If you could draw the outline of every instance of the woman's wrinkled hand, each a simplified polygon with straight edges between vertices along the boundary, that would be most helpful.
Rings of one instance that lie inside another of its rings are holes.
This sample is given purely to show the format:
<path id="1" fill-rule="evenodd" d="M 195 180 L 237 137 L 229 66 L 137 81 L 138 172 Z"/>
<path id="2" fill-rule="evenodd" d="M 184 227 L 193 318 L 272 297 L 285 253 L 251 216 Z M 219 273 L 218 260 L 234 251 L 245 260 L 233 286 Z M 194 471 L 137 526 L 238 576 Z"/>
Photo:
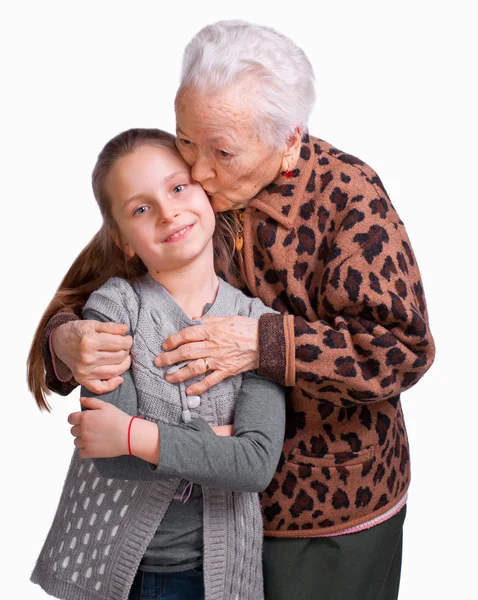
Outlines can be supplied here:
<path id="1" fill-rule="evenodd" d="M 247 317 L 235 316 L 231 317 L 200 317 L 205 323 L 184 329 L 166 339 L 162 346 L 165 351 L 154 360 L 154 365 L 163 367 L 186 361 L 190 361 L 188 365 L 165 377 L 170 382 L 185 381 L 189 379 L 210 372 L 204 378 L 187 389 L 188 394 L 199 395 L 225 379 L 240 373 L 256 369 L 259 365 L 258 336 L 258 320 Z"/>
<path id="2" fill-rule="evenodd" d="M 102 394 L 116 389 L 124 380 L 119 376 L 129 369 L 131 362 L 130 351 L 132 344 L 132 337 L 123 335 L 128 331 L 128 325 L 88 320 L 78 320 L 62 324 L 53 331 L 51 340 L 55 354 L 70 370 L 75 380 L 95 394 Z"/>
<path id="3" fill-rule="evenodd" d="M 74 438 L 74 444 L 79 450 L 79 458 L 110 458 L 128 454 L 128 429 L 131 418 L 128 414 L 111 404 L 95 398 L 81 398 L 82 405 L 90 410 L 71 413 L 68 418 L 68 423 L 74 426 L 70 430 Z"/>

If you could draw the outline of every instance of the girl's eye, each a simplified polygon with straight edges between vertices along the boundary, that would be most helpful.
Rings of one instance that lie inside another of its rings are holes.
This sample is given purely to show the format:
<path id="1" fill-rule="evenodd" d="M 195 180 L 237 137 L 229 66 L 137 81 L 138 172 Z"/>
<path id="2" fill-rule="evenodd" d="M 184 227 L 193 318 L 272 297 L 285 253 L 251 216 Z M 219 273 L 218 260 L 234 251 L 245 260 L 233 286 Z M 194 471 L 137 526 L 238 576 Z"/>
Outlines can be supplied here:
<path id="1" fill-rule="evenodd" d="M 144 214 L 148 210 L 150 209 L 146 206 L 142 206 L 135 210 L 134 214 Z"/>
<path id="2" fill-rule="evenodd" d="M 181 184 L 176 186 L 172 189 L 173 194 L 177 194 L 181 192 L 185 189 L 185 185 Z"/>

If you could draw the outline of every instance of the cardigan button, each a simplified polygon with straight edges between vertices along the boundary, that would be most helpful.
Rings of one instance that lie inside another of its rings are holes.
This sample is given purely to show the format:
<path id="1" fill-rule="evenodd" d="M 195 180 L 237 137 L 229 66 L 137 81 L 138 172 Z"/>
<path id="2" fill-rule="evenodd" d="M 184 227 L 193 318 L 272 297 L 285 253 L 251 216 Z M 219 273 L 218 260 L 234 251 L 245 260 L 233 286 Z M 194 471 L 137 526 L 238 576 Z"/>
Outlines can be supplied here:
<path id="1" fill-rule="evenodd" d="M 185 410 L 183 411 L 182 412 L 182 418 L 184 423 L 190 423 L 192 419 L 192 416 L 190 411 L 189 410 Z"/>
<path id="2" fill-rule="evenodd" d="M 194 396 L 189 396 L 187 399 L 187 403 L 189 408 L 192 409 L 198 408 L 201 402 L 201 400 L 200 396 L 196 396 L 192 395 Z"/>

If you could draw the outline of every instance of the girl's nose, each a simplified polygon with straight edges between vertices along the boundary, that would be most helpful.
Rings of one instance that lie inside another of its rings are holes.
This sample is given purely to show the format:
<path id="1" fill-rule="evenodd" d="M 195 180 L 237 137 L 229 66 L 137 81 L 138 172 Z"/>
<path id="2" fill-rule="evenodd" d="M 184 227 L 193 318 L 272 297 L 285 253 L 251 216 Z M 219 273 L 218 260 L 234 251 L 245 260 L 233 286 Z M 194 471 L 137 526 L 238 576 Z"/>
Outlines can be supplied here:
<path id="1" fill-rule="evenodd" d="M 166 203 L 168 204 L 164 204 L 160 207 L 159 214 L 159 221 L 165 224 L 173 222 L 178 215 L 179 214 L 177 206 L 175 206 L 171 203 Z"/>

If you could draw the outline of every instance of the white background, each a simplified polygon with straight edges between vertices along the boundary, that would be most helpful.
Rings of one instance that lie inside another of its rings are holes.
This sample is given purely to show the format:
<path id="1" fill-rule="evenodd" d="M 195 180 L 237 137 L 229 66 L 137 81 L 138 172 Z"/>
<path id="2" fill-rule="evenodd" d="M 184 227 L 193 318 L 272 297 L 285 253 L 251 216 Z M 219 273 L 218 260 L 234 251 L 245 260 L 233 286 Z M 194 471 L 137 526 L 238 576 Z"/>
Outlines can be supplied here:
<path id="1" fill-rule="evenodd" d="M 132 126 L 152 126 L 174 131 L 173 98 L 178 82 L 182 50 L 194 33 L 207 23 L 226 18 L 241 18 L 274 27 L 296 41 L 307 52 L 316 72 L 318 99 L 310 124 L 311 133 L 366 161 L 378 171 L 407 229 L 421 268 L 437 350 L 436 363 L 419 384 L 402 397 L 410 439 L 413 475 L 406 523 L 401 600 L 428 598 L 476 598 L 477 483 L 474 439 L 478 420 L 476 384 L 476 284 L 477 192 L 476 49 L 470 40 L 476 36 L 469 2 L 372 2 L 323 1 L 305 2 L 179 2 L 142 1 L 12 2 L 0 11 L 1 101 L 0 117 L 2 308 L 2 342 L 3 417 L 0 431 L 1 481 L 1 598 L 41 599 L 48 596 L 28 579 L 53 517 L 73 447 L 66 416 L 78 407 L 78 391 L 67 398 L 52 396 L 53 414 L 40 414 L 25 384 L 25 361 L 37 322 L 69 265 L 100 226 L 100 216 L 90 189 L 90 174 L 97 154 L 109 137 Z"/>

